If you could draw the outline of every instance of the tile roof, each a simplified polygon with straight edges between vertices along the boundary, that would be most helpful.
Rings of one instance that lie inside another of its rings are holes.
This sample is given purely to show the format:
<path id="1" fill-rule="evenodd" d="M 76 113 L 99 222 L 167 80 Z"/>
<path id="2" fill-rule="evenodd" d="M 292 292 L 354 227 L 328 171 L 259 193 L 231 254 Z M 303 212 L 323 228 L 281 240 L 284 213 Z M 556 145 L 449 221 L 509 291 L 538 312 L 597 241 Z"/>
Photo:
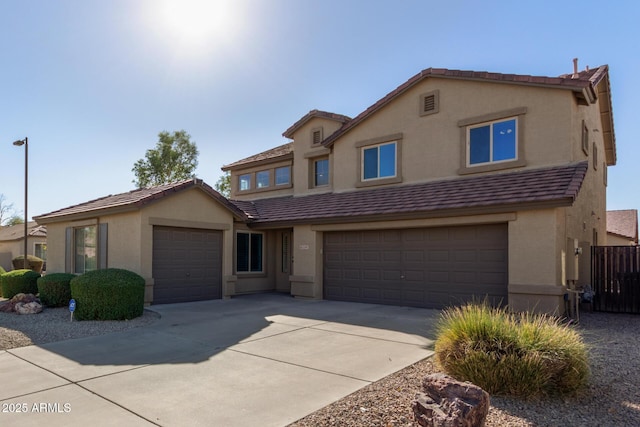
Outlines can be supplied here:
<path id="1" fill-rule="evenodd" d="M 116 210 L 131 210 L 138 209 L 150 203 L 181 191 L 195 187 L 200 188 L 208 194 L 226 207 L 237 217 L 244 219 L 244 213 L 240 210 L 227 199 L 211 187 L 199 179 L 191 179 L 174 183 L 147 188 L 137 189 L 129 192 L 107 196 L 69 207 L 41 215 L 33 218 L 39 223 L 44 222 L 52 222 L 56 220 L 63 220 L 67 217 L 77 215 L 96 214 L 102 214 Z"/>
<path id="2" fill-rule="evenodd" d="M 250 222 L 256 225 L 274 226 L 279 224 L 308 223 L 312 221 L 327 221 L 338 222 L 359 221 L 397 216 L 403 217 L 433 215 L 446 215 L 453 211 L 468 212 L 473 209 L 495 211 L 544 205 L 563 206 L 571 205 L 579 192 L 588 167 L 587 161 L 569 165 L 429 182 L 425 183 L 339 193 L 332 193 L 295 197 L 291 196 L 250 201 L 231 201 L 245 212 Z"/>
<path id="3" fill-rule="evenodd" d="M 608 233 L 616 234 L 616 235 L 634 240 L 638 240 L 638 212 L 634 208 L 629 210 L 623 210 L 607 211 L 606 229 Z"/>
<path id="4" fill-rule="evenodd" d="M 340 122 L 344 124 L 350 121 L 352 119 L 349 117 L 344 115 L 318 110 L 314 109 L 309 112 L 290 127 L 282 135 L 288 138 L 293 138 L 293 134 L 301 127 L 307 122 L 313 118 L 323 118 L 332 120 Z"/>
<path id="5" fill-rule="evenodd" d="M 0 241 L 8 241 L 19 240 L 23 239 L 24 235 L 24 223 L 11 226 L 6 226 L 0 227 Z M 27 223 L 27 230 L 28 236 L 35 237 L 46 237 L 46 227 L 38 225 L 35 221 L 31 221 Z"/>
<path id="6" fill-rule="evenodd" d="M 224 166 L 221 168 L 224 172 L 235 168 L 239 166 L 246 166 L 247 164 L 254 163 L 267 160 L 272 160 L 280 157 L 285 158 L 288 156 L 292 156 L 293 150 L 293 144 L 294 143 L 290 142 L 271 149 L 251 156 Z"/>

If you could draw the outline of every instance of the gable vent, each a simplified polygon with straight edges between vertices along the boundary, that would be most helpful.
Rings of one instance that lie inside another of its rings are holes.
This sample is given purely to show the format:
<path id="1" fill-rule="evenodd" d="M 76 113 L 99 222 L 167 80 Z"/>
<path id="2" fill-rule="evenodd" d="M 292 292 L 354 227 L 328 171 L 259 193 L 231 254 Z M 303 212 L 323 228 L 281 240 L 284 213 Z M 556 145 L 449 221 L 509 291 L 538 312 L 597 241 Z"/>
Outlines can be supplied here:
<path id="1" fill-rule="evenodd" d="M 420 95 L 420 101 L 419 112 L 421 116 L 423 116 L 438 113 L 439 109 L 439 92 L 440 91 L 436 90 Z"/>
<path id="2" fill-rule="evenodd" d="M 431 95 L 424 97 L 423 110 L 423 112 L 430 112 L 434 110 L 435 110 L 435 95 Z"/>
<path id="3" fill-rule="evenodd" d="M 320 144 L 322 141 L 322 131 L 321 129 L 317 129 L 312 132 L 312 143 L 315 144 Z"/>

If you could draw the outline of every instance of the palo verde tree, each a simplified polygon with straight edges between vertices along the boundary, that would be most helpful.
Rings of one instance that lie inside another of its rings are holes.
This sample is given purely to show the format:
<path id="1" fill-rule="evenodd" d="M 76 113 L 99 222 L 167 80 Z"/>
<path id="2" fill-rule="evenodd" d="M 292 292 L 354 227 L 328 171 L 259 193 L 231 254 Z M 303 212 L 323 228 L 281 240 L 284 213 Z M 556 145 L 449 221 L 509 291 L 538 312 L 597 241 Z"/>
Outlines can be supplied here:
<path id="1" fill-rule="evenodd" d="M 190 140 L 191 136 L 184 130 L 171 132 L 163 131 L 158 134 L 159 140 L 155 148 L 146 151 L 145 158 L 137 161 L 132 169 L 136 177 L 134 182 L 138 188 L 144 188 L 171 183 L 191 178 L 195 176 L 194 172 L 198 164 L 197 158 L 199 153 L 196 144 Z"/>

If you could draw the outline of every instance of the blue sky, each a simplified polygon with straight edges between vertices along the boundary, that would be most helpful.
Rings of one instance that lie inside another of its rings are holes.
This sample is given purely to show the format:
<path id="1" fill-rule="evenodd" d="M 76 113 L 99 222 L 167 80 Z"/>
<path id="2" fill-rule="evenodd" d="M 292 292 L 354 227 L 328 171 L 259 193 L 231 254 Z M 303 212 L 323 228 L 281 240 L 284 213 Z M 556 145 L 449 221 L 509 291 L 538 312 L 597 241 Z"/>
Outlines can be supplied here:
<path id="1" fill-rule="evenodd" d="M 81 202 L 134 189 L 132 166 L 157 144 L 159 131 L 187 130 L 200 151 L 197 176 L 213 186 L 221 175 L 220 166 L 287 142 L 281 133 L 310 110 L 321 109 L 353 117 L 418 72 L 429 67 L 554 76 L 572 72 L 572 59 L 578 56 L 581 68 L 609 64 L 619 164 L 609 169 L 608 209 L 640 208 L 636 182 L 640 181 L 637 140 L 640 57 L 639 2 L 631 2 L 485 1 L 263 0 L 205 1 L 176 0 L 4 0 L 0 1 L 0 193 L 22 215 L 24 203 L 24 148 L 12 146 L 13 140 L 29 137 L 29 218 Z"/>

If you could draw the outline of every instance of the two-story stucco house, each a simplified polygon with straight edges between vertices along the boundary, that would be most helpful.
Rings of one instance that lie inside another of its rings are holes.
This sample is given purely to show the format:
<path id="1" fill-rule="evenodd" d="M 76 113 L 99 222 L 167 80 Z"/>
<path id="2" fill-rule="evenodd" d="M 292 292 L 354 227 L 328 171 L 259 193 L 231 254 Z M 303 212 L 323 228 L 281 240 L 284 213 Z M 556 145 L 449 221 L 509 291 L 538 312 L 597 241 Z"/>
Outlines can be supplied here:
<path id="1" fill-rule="evenodd" d="M 428 68 L 415 75 L 354 118 L 313 109 L 283 133 L 291 142 L 222 167 L 231 173 L 231 197 L 227 200 L 201 181 L 189 181 L 100 199 L 40 216 L 37 220 L 49 229 L 49 271 L 83 271 L 89 250 L 93 269 L 102 266 L 130 268 L 148 279 L 147 302 L 157 303 L 221 297 L 254 292 L 279 291 L 302 297 L 426 307 L 441 307 L 487 296 L 493 303 L 507 303 L 513 308 L 563 313 L 566 287 L 589 282 L 589 246 L 603 243 L 606 236 L 606 203 L 607 167 L 617 163 L 607 65 L 557 77 L 544 77 Z"/>

